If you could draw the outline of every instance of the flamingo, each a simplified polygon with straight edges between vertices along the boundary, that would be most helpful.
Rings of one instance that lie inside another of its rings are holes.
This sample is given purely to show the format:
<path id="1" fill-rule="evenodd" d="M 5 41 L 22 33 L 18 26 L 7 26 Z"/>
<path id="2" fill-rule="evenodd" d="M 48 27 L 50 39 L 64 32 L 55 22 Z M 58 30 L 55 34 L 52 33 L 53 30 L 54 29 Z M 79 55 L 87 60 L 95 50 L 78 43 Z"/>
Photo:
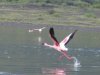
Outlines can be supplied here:
<path id="1" fill-rule="evenodd" d="M 62 53 L 63 54 L 59 57 L 61 60 L 62 56 L 64 56 L 69 60 L 73 59 L 73 57 L 72 57 L 67 54 L 68 48 L 65 47 L 65 44 L 66 46 L 73 37 L 77 30 L 76 30 L 72 33 L 71 33 L 67 36 L 59 43 L 56 38 L 55 36 L 53 27 L 52 26 L 49 30 L 49 33 L 52 40 L 54 44 L 55 45 L 50 45 L 46 43 L 43 43 L 44 46 L 49 46 L 47 47 L 53 48 L 58 51 Z"/>
<path id="2" fill-rule="evenodd" d="M 37 30 L 41 33 L 43 29 L 47 28 L 45 27 L 43 27 L 38 29 L 34 29 L 30 30 L 29 28 L 29 32 L 34 32 L 32 31 Z"/>

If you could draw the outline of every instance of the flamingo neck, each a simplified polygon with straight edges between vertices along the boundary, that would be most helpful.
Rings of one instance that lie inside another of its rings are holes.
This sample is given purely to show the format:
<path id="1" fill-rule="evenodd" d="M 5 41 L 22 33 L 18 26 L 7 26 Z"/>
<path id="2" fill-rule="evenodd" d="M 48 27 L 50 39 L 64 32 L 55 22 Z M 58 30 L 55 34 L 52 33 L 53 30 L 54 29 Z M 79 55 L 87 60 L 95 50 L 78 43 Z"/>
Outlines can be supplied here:
<path id="1" fill-rule="evenodd" d="M 55 48 L 54 47 L 53 45 L 50 45 L 46 43 L 44 43 L 44 46 L 47 46 L 51 48 Z"/>

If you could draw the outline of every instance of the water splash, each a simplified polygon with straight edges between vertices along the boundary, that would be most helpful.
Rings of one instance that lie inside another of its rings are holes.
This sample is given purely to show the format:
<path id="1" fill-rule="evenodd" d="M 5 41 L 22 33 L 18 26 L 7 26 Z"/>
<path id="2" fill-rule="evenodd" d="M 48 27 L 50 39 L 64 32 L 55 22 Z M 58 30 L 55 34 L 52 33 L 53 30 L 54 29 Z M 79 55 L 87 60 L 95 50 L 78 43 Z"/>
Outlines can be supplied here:
<path id="1" fill-rule="evenodd" d="M 81 65 L 79 61 L 76 57 L 72 57 L 74 60 L 74 67 L 81 67 Z"/>

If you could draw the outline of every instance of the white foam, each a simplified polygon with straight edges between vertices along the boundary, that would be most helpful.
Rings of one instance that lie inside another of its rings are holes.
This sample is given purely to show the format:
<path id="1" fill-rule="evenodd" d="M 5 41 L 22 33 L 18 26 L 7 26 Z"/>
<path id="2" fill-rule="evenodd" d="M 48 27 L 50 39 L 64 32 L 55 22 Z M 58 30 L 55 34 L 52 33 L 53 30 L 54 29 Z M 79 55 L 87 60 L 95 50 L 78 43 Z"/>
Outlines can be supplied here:
<path id="1" fill-rule="evenodd" d="M 81 65 L 77 58 L 75 57 L 73 57 L 74 61 L 74 67 L 81 67 Z"/>

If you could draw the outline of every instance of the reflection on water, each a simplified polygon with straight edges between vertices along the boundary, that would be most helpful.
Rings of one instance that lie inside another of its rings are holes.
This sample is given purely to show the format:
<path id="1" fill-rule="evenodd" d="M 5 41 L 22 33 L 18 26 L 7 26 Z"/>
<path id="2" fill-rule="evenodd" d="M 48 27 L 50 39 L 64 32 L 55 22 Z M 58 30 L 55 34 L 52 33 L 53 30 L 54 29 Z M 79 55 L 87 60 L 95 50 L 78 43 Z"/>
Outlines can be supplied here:
<path id="1" fill-rule="evenodd" d="M 72 67 L 71 65 L 69 66 L 65 66 L 61 68 L 62 67 L 54 67 L 48 68 L 50 67 L 46 68 L 42 68 L 42 74 L 45 75 L 72 75 L 70 74 L 74 72 L 74 74 L 75 74 L 80 71 L 80 68 L 82 67 Z"/>
<path id="2" fill-rule="evenodd" d="M 38 42 L 41 43 L 42 39 L 42 37 L 40 35 L 38 38 Z"/>
<path id="3" fill-rule="evenodd" d="M 63 69 L 59 68 L 42 68 L 42 71 L 43 75 L 67 75 L 65 71 L 65 69 L 61 68 Z"/>

